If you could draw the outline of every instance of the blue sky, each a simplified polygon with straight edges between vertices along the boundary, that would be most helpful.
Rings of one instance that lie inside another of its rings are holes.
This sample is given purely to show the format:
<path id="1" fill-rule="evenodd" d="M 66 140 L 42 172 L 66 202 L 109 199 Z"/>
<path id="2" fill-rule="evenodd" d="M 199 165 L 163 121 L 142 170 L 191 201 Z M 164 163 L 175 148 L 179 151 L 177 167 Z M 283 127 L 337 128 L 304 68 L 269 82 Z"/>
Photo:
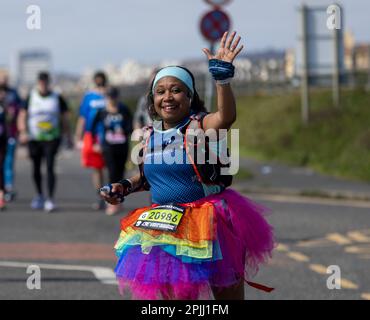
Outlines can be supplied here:
<path id="1" fill-rule="evenodd" d="M 118 64 L 127 59 L 133 59 L 146 63 L 153 63 L 166 59 L 196 58 L 202 55 L 201 48 L 208 45 L 199 32 L 199 21 L 201 16 L 211 8 L 204 0 L 74 0 L 2 0 L 0 15 L 0 34 L 1 38 L 0 65 L 8 65 L 11 52 L 20 49 L 40 47 L 46 47 L 51 50 L 53 57 L 53 64 L 56 70 L 79 73 L 88 66 L 100 67 L 106 63 Z M 232 0 L 224 9 L 231 16 L 233 29 L 240 31 L 246 48 L 245 52 L 269 48 L 284 48 L 295 47 L 297 34 L 298 16 L 296 9 L 302 1 L 296 0 Z M 357 41 L 370 42 L 370 24 L 368 17 L 370 10 L 370 0 L 341 0 L 345 10 L 345 26 L 354 32 Z M 41 30 L 31 31 L 26 28 L 26 7 L 32 4 L 40 5 L 41 10 L 42 26 Z M 332 1 L 312 0 L 305 3 L 327 5 Z"/>

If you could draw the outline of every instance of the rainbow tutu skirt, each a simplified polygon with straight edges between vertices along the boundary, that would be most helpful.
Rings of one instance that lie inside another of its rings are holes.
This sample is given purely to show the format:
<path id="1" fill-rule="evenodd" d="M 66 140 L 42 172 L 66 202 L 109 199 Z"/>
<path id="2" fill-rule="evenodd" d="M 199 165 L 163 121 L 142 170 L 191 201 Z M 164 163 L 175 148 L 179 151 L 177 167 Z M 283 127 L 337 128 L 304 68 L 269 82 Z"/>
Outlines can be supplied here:
<path id="1" fill-rule="evenodd" d="M 186 210 L 176 231 L 162 231 L 142 228 L 136 226 L 136 222 L 143 213 L 159 205 L 153 204 L 152 206 L 137 209 L 121 220 L 121 234 L 115 246 L 118 262 L 115 270 L 121 294 L 131 293 L 133 299 L 180 299 L 184 300 L 207 299 L 211 298 L 211 288 L 215 290 L 229 287 L 238 283 L 243 279 L 250 284 L 249 280 L 257 271 L 260 264 L 267 261 L 270 256 L 274 246 L 273 230 L 264 218 L 265 208 L 255 203 L 231 189 L 227 189 L 220 193 L 208 196 L 191 203 L 181 204 Z"/>

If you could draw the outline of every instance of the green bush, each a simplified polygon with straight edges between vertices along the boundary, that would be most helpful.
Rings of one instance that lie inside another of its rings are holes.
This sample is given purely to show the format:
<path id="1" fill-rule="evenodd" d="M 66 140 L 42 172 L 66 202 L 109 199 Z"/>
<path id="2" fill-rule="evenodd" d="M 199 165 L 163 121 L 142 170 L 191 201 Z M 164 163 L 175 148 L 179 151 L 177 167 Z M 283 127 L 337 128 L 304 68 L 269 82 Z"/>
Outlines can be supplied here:
<path id="1" fill-rule="evenodd" d="M 335 109 L 332 104 L 330 91 L 321 90 L 311 92 L 311 108 L 310 121 L 307 127 L 301 123 L 300 98 L 299 92 L 290 95 L 278 96 L 264 96 L 242 97 L 238 99 L 237 104 L 238 113 L 236 122 L 233 127 L 240 129 L 240 141 L 242 154 L 265 160 L 276 160 L 290 164 L 311 167 L 321 172 L 344 177 L 370 181 L 370 94 L 363 90 L 342 90 L 341 95 L 341 109 Z"/>

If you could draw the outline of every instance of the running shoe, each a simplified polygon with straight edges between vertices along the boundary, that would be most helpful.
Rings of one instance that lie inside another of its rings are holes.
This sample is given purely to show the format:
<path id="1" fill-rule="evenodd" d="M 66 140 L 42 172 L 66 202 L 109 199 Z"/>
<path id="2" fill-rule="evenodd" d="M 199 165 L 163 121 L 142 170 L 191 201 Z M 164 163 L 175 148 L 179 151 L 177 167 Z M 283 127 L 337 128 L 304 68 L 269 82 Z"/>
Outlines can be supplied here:
<path id="1" fill-rule="evenodd" d="M 11 202 L 15 200 L 16 196 L 16 192 L 14 191 L 6 191 L 4 196 L 4 200 L 7 202 Z"/>
<path id="2" fill-rule="evenodd" d="M 6 203 L 4 199 L 2 198 L 0 198 L 0 211 L 2 211 L 6 209 Z"/>
<path id="3" fill-rule="evenodd" d="M 31 208 L 35 210 L 43 209 L 44 207 L 44 198 L 42 196 L 38 195 L 39 196 L 34 197 L 31 203 Z"/>
<path id="4" fill-rule="evenodd" d="M 44 204 L 44 210 L 49 213 L 55 211 L 56 207 L 54 202 L 51 200 L 46 200 Z"/>

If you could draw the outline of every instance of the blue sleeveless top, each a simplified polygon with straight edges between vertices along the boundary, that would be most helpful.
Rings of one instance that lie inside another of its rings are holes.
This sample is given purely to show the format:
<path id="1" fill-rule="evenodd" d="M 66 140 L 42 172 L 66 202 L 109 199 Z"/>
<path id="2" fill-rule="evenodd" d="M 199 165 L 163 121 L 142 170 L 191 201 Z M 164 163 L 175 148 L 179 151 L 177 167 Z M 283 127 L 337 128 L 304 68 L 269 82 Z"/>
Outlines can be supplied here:
<path id="1" fill-rule="evenodd" d="M 167 130 L 160 130 L 163 128 L 154 127 L 148 143 L 146 155 L 144 161 L 144 174 L 151 187 L 152 203 L 158 204 L 175 203 L 186 203 L 195 201 L 211 194 L 221 192 L 221 186 L 211 186 L 200 183 L 197 179 L 197 176 L 192 165 L 187 156 L 183 143 L 184 136 L 180 130 L 192 120 L 188 117 L 175 127 Z M 158 123 L 162 126 L 162 122 Z"/>

